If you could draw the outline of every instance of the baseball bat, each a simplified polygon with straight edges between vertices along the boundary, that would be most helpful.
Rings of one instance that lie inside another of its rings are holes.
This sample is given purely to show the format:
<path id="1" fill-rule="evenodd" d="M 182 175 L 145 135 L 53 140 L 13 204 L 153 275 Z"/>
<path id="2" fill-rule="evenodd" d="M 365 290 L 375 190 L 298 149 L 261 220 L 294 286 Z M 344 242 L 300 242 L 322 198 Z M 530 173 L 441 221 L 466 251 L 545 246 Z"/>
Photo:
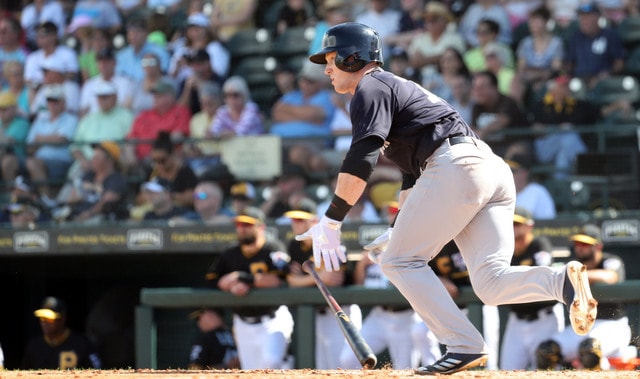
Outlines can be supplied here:
<path id="1" fill-rule="evenodd" d="M 316 271 L 314 263 L 310 260 L 306 260 L 302 266 L 303 270 L 313 277 L 315 283 L 322 295 L 334 314 L 344 336 L 349 345 L 364 369 L 371 369 L 375 367 L 377 363 L 377 358 L 369 346 L 355 326 L 336 301 L 330 292 L 327 286 L 325 285 Z"/>

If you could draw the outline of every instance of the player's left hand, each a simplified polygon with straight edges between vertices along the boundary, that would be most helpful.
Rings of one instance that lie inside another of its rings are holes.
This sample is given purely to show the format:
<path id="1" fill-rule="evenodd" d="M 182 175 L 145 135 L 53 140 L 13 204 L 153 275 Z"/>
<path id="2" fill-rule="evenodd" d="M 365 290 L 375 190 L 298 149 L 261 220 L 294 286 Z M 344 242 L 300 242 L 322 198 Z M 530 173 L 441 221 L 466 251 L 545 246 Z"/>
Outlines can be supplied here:
<path id="1" fill-rule="evenodd" d="M 387 246 L 392 234 L 393 228 L 389 227 L 382 235 L 378 236 L 375 240 L 368 244 L 364 246 L 364 249 L 367 250 L 369 259 L 376 264 L 380 264 L 380 254 L 386 251 Z"/>
<path id="2" fill-rule="evenodd" d="M 342 223 L 329 218 L 324 215 L 317 224 L 313 226 L 306 232 L 295 237 L 299 241 L 311 239 L 313 248 L 314 260 L 316 267 L 321 267 L 323 262 L 326 271 L 340 270 L 340 264 L 346 262 L 345 248 L 340 243 L 341 227 Z"/>

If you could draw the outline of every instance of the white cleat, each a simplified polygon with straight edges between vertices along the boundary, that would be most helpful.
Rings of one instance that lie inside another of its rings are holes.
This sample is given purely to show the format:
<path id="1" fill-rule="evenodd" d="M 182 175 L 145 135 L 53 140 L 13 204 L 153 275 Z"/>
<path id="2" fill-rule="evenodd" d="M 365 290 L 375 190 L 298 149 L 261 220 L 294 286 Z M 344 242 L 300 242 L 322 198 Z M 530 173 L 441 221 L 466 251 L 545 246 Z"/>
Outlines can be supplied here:
<path id="1" fill-rule="evenodd" d="M 587 268 L 582 263 L 575 261 L 571 261 L 567 263 L 566 272 L 567 277 L 570 282 L 573 292 L 573 299 L 571 304 L 567 304 L 569 307 L 569 314 L 571 325 L 576 334 L 581 335 L 587 334 L 591 329 L 596 319 L 598 302 L 592 295 L 587 274 Z M 565 285 L 565 290 L 572 290 Z"/>

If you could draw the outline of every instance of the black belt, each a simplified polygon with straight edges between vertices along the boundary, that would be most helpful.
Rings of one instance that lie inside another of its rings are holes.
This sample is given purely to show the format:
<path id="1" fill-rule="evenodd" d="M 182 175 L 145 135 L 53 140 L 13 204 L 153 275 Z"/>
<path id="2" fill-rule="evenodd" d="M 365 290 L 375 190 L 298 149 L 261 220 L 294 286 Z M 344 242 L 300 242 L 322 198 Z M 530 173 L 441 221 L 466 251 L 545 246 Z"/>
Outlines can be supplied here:
<path id="1" fill-rule="evenodd" d="M 262 323 L 265 319 L 265 318 L 269 319 L 273 319 L 275 317 L 275 313 L 271 313 L 262 315 L 254 316 L 246 316 L 238 315 L 241 320 L 246 323 L 251 324 L 257 324 Z"/>
<path id="2" fill-rule="evenodd" d="M 549 315 L 553 313 L 553 309 L 551 308 L 545 308 L 533 313 L 518 313 L 514 312 L 514 313 L 519 320 L 528 321 L 535 321 L 539 319 L 541 314 L 545 315 Z"/>
<path id="3" fill-rule="evenodd" d="M 454 145 L 463 143 L 476 144 L 476 143 L 472 137 L 466 136 L 455 136 L 447 138 L 449 145 L 453 146 Z"/>
<path id="4" fill-rule="evenodd" d="M 411 309 L 411 307 L 409 306 L 381 306 L 381 307 L 384 311 L 391 312 L 402 312 Z"/>

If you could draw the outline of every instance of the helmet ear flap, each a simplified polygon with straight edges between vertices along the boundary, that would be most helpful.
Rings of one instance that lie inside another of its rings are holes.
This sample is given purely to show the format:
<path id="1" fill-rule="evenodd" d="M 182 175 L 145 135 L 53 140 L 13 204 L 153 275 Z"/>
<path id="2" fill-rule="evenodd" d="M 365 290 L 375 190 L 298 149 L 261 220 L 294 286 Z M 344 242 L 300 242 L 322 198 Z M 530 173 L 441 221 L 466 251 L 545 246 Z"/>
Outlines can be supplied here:
<path id="1" fill-rule="evenodd" d="M 351 54 L 346 57 L 341 57 L 340 55 L 336 56 L 335 64 L 337 68 L 343 71 L 348 72 L 355 72 L 361 70 L 365 66 L 367 62 L 363 60 L 358 58 L 356 54 Z"/>

